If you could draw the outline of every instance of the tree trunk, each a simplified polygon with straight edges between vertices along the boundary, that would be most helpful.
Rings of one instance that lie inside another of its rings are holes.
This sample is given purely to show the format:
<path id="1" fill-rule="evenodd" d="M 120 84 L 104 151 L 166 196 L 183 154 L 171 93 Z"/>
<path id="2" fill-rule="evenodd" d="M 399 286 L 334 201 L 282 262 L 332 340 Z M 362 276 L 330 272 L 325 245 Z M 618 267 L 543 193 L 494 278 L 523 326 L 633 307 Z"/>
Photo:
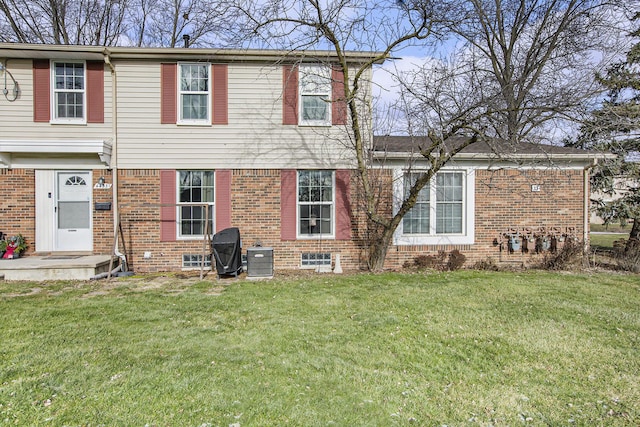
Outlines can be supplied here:
<path id="1" fill-rule="evenodd" d="M 634 218 L 632 228 L 630 232 L 629 238 L 626 244 L 625 250 L 629 250 L 635 247 L 639 247 L 640 241 L 640 218 Z"/>
<path id="2" fill-rule="evenodd" d="M 379 238 L 374 240 L 369 247 L 369 255 L 368 264 L 370 271 L 379 272 L 383 270 L 387 253 L 393 237 L 393 230 L 389 227 L 385 227 L 382 232 Z"/>

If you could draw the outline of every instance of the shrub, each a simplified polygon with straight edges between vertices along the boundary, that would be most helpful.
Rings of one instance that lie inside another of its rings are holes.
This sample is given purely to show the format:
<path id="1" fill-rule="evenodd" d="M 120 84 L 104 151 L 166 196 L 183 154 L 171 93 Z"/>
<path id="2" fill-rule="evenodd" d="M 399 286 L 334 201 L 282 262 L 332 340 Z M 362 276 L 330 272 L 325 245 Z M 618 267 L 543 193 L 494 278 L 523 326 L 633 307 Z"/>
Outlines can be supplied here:
<path id="1" fill-rule="evenodd" d="M 488 259 L 478 261 L 474 264 L 473 269 L 477 270 L 490 271 L 500 271 L 500 267 L 498 266 L 492 258 L 486 258 Z"/>
<path id="2" fill-rule="evenodd" d="M 567 239 L 562 247 L 551 253 L 546 254 L 538 267 L 547 270 L 564 270 L 577 264 L 582 264 L 584 252 L 584 246 L 582 242 L 576 239 Z"/>
<path id="3" fill-rule="evenodd" d="M 437 255 L 419 255 L 414 258 L 412 262 L 406 261 L 403 265 L 404 268 L 414 268 L 419 271 L 426 269 L 432 269 L 440 271 L 452 271 L 460 269 L 466 260 L 466 256 L 457 250 L 453 250 L 448 254 L 443 251 L 439 251 Z"/>
<path id="4" fill-rule="evenodd" d="M 466 261 L 466 256 L 460 252 L 456 248 L 450 252 L 448 259 L 447 266 L 447 271 L 454 271 L 460 269 Z"/>
<path id="5" fill-rule="evenodd" d="M 446 254 L 442 251 L 435 255 L 419 255 L 414 257 L 412 261 L 407 261 L 402 265 L 406 268 L 415 268 L 416 270 L 433 269 L 439 269 L 443 263 L 446 256 Z"/>

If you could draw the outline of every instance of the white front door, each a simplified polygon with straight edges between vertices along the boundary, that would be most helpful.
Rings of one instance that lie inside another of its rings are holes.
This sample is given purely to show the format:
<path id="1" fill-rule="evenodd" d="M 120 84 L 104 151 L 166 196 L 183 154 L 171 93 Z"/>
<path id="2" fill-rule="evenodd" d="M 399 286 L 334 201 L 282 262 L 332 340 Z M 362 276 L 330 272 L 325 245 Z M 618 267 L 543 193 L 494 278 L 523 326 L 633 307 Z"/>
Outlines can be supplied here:
<path id="1" fill-rule="evenodd" d="M 56 172 L 56 204 L 55 213 L 56 231 L 55 246 L 56 251 L 92 251 L 92 245 L 91 195 L 92 197 L 91 173 L 87 171 L 77 172 Z"/>

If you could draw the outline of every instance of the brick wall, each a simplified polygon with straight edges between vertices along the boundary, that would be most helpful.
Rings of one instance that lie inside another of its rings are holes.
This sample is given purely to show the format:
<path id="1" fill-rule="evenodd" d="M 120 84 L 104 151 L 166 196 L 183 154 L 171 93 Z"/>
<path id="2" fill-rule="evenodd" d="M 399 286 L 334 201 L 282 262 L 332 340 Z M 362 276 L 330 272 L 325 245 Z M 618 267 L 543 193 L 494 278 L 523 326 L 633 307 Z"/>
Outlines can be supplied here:
<path id="1" fill-rule="evenodd" d="M 411 246 L 398 246 L 391 249 L 388 255 L 386 265 L 390 268 L 400 268 L 406 260 L 410 262 L 419 254 L 434 255 L 441 251 L 450 252 L 456 248 L 467 257 L 466 266 L 472 265 L 478 261 L 490 259 L 497 263 L 529 264 L 538 260 L 544 253 L 536 254 L 534 242 L 528 244 L 528 251 L 517 250 L 510 253 L 506 235 L 512 234 L 538 236 L 567 236 L 583 239 L 584 218 L 583 205 L 583 170 L 562 170 L 550 168 L 547 169 L 525 169 L 477 170 L 475 184 L 475 241 L 473 245 Z M 532 185 L 538 185 L 540 191 L 532 191 Z"/>
<path id="2" fill-rule="evenodd" d="M 29 246 L 25 254 L 33 253 L 35 244 L 35 174 L 34 170 L 24 169 L 0 169 L 0 219 L 0 231 L 7 236 L 22 234 Z"/>
<path id="3" fill-rule="evenodd" d="M 499 247 L 493 246 L 493 239 L 504 240 L 504 234 L 553 235 L 565 235 L 582 240 L 584 228 L 584 195 L 582 170 L 561 170 L 551 168 L 538 170 L 514 170 L 476 171 L 476 233 L 477 259 L 489 257 L 505 262 L 531 262 L 534 255 L 533 249 L 526 253 L 515 251 L 511 254 L 504 250 L 500 252 Z M 532 191 L 532 186 L 539 186 L 539 191 Z"/>
<path id="4" fill-rule="evenodd" d="M 391 246 L 385 267 L 396 269 L 421 254 L 430 254 L 457 249 L 468 257 L 467 265 L 490 258 L 496 262 L 511 263 L 527 263 L 536 257 L 532 248 L 527 254 L 520 251 L 509 252 L 505 236 L 509 233 L 583 236 L 583 171 L 550 169 L 528 170 L 477 170 L 475 182 L 475 243 L 471 245 L 419 246 Z M 352 224 L 352 240 L 306 240 L 282 241 L 280 237 L 280 170 L 260 169 L 256 170 L 233 170 L 231 180 L 231 224 L 240 228 L 244 251 L 255 244 L 274 248 L 275 269 L 299 268 L 302 252 L 328 252 L 341 255 L 342 268 L 347 269 L 365 268 L 369 231 L 355 174 L 351 178 Z M 182 254 L 202 254 L 203 240 L 160 242 L 160 170 L 118 170 L 119 209 L 130 268 L 138 272 L 173 271 L 182 269 Z M 10 170 L 0 170 L 0 192 L 3 202 L 0 211 L 4 219 L 0 231 L 10 235 L 22 233 L 30 246 L 28 253 L 33 253 L 35 238 L 35 175 L 33 170 L 18 169 Z M 94 237 L 94 253 L 111 253 L 113 242 L 113 209 L 109 211 L 93 211 Z M 379 211 L 390 213 L 392 172 L 378 170 L 381 200 L 377 205 Z M 112 202 L 112 189 L 93 189 L 94 202 Z M 113 177 L 110 170 L 93 170 L 93 185 L 102 175 L 107 183 L 113 183 Z M 532 191 L 532 185 L 539 186 L 539 191 Z M 147 251 L 152 257 L 143 257 Z"/>
<path id="5" fill-rule="evenodd" d="M 301 240 L 284 242 L 280 240 L 280 170 L 232 170 L 232 200 L 231 223 L 240 229 L 244 254 L 247 248 L 257 244 L 274 249 L 274 263 L 276 268 L 291 269 L 300 267 L 300 260 L 302 252 L 323 252 L 340 253 L 343 269 L 355 269 L 360 265 L 361 253 L 352 242 L 332 240 Z M 125 243 L 130 266 L 135 271 L 146 272 L 177 270 L 182 269 L 182 253 L 202 254 L 202 240 L 190 241 L 160 242 L 159 188 L 160 184 L 159 170 L 119 170 L 120 214 L 125 236 Z M 144 252 L 151 252 L 151 258 L 144 258 Z"/>
<path id="6" fill-rule="evenodd" d="M 92 206 L 93 224 L 93 243 L 94 253 L 101 254 L 108 254 L 112 252 L 114 235 L 113 230 L 113 215 L 114 211 L 113 196 L 113 189 L 107 186 L 104 188 L 94 188 L 93 192 L 93 200 L 94 206 Z M 93 178 L 93 188 L 97 183 L 101 176 L 105 179 L 105 184 L 113 184 L 112 171 L 104 169 L 105 170 L 94 170 L 92 174 Z M 95 203 L 111 203 L 111 210 L 95 210 Z"/>
<path id="7" fill-rule="evenodd" d="M 179 270 L 181 266 L 183 251 L 199 253 L 202 249 L 201 244 L 194 242 L 160 242 L 160 170 L 118 170 L 119 215 L 124 235 L 124 242 L 119 245 L 121 251 L 125 249 L 130 270 L 140 272 L 147 272 Z M 144 252 L 149 252 L 152 257 L 145 259 Z"/>

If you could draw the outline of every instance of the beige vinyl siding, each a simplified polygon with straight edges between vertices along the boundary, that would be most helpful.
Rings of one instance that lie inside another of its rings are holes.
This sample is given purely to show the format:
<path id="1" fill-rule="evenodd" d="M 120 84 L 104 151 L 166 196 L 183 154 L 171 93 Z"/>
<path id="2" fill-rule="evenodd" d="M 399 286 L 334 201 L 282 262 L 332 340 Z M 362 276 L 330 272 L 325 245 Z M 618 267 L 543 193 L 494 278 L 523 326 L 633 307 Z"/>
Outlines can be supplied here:
<path id="1" fill-rule="evenodd" d="M 114 60 L 117 73 L 118 88 L 117 153 L 119 168 L 137 169 L 224 168 L 341 168 L 350 166 L 348 159 L 353 158 L 343 146 L 345 126 L 320 127 L 282 126 L 282 68 L 278 65 L 250 62 L 228 64 L 228 125 L 192 126 L 160 123 L 160 60 Z M 20 85 L 20 97 L 12 103 L 0 95 L 0 140 L 11 141 L 113 141 L 112 104 L 112 77 L 109 67 L 105 68 L 105 123 L 80 125 L 39 123 L 33 122 L 33 76 L 31 60 L 8 59 L 7 68 Z M 74 167 L 97 162 L 95 156 L 65 154 L 66 166 Z M 20 156 L 14 155 L 13 160 L 17 164 Z M 58 167 L 64 166 L 58 159 Z"/>
<path id="2" fill-rule="evenodd" d="M 140 61 L 117 63 L 118 83 L 118 167 L 123 168 L 196 168 L 334 168 L 347 166 L 344 146 L 336 140 L 343 140 L 344 126 L 318 127 L 282 126 L 282 70 L 280 66 L 253 64 L 228 64 L 228 125 L 194 126 L 170 124 L 160 124 L 160 64 Z"/>
<path id="3" fill-rule="evenodd" d="M 79 125 L 40 123 L 33 122 L 33 84 L 32 61 L 28 60 L 8 59 L 6 67 L 18 83 L 20 88 L 20 95 L 15 101 L 9 102 L 4 96 L 0 94 L 0 127 L 1 131 L 0 140 L 23 140 L 27 141 L 58 140 L 70 141 L 77 140 L 99 140 L 110 141 L 112 137 L 112 104 L 111 100 L 112 92 L 111 77 L 108 67 L 105 73 L 105 86 L 104 90 L 105 104 L 104 115 L 105 122 L 97 124 L 93 123 Z M 7 76 L 7 86 L 10 91 L 13 87 L 12 80 Z M 0 73 L 3 83 L 4 75 Z"/>

